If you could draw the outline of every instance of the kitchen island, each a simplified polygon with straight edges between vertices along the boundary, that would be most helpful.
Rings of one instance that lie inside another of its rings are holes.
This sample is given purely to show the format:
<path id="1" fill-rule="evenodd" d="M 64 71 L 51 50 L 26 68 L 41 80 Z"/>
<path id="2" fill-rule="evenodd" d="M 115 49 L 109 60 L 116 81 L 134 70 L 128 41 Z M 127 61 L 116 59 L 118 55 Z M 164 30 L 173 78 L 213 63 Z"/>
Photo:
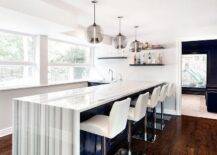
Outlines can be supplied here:
<path id="1" fill-rule="evenodd" d="M 81 88 L 62 91 L 19 98 L 13 99 L 13 155 L 33 155 L 38 154 L 45 155 L 79 155 L 82 149 L 86 149 L 81 147 L 84 139 L 80 135 L 80 122 L 96 113 L 91 112 L 87 112 L 97 108 L 104 107 L 104 109 L 115 101 L 130 97 L 146 91 L 154 87 L 162 84 L 164 82 L 148 82 L 126 81 L 90 87 Z M 106 109 L 105 113 L 109 111 Z"/>

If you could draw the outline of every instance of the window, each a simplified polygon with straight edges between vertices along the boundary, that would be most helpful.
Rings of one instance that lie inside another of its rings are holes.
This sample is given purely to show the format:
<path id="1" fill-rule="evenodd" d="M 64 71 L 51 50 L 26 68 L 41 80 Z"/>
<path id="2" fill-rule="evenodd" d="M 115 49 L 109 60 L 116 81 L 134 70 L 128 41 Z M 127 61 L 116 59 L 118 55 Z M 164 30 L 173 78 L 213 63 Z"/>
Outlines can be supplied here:
<path id="1" fill-rule="evenodd" d="M 207 55 L 205 54 L 189 54 L 187 55 L 183 55 L 182 58 L 182 87 L 199 88 L 205 88 L 206 86 L 206 77 L 207 59 Z"/>
<path id="2" fill-rule="evenodd" d="M 70 43 L 59 41 L 49 39 L 48 44 L 48 60 L 49 64 L 48 71 L 48 82 L 51 83 L 58 83 L 76 80 L 85 78 L 88 76 L 90 60 L 90 47 L 77 45 Z"/>
<path id="3" fill-rule="evenodd" d="M 36 83 L 36 72 L 35 53 L 35 36 L 17 34 L 8 32 L 0 31 L 0 87 L 23 85 L 24 84 L 32 84 Z"/>

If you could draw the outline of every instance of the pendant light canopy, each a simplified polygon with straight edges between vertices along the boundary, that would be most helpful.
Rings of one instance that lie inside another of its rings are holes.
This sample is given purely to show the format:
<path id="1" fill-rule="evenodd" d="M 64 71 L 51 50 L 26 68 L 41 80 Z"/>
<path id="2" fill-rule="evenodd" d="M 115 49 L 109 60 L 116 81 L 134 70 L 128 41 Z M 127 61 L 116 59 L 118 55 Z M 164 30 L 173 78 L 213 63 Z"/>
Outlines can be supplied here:
<path id="1" fill-rule="evenodd" d="M 122 35 L 121 32 L 121 19 L 124 17 L 120 16 L 118 17 L 119 21 L 119 31 L 118 35 L 114 38 L 114 45 L 116 49 L 124 49 L 127 45 L 127 40 L 126 36 Z"/>
<path id="2" fill-rule="evenodd" d="M 137 38 L 137 32 L 138 26 L 133 27 L 135 28 L 135 40 L 131 43 L 130 48 L 131 46 L 131 52 L 140 52 L 142 49 L 142 42 L 138 41 Z"/>
<path id="3" fill-rule="evenodd" d="M 90 25 L 87 29 L 87 36 L 88 42 L 93 43 L 93 44 L 102 42 L 103 38 L 102 31 L 101 27 L 95 23 L 95 6 L 97 2 L 98 1 L 94 0 L 92 2 L 94 6 L 94 21 L 93 25 Z"/>

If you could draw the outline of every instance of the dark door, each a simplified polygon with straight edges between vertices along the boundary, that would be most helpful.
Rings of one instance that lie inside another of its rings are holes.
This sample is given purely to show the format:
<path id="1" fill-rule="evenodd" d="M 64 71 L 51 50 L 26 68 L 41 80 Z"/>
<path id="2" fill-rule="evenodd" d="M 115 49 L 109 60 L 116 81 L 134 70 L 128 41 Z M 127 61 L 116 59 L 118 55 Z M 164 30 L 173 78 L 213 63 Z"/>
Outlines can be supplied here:
<path id="1" fill-rule="evenodd" d="M 214 48 L 208 51 L 208 56 L 207 61 L 208 63 L 207 68 L 208 66 L 207 71 L 207 88 L 217 88 L 217 49 Z"/>

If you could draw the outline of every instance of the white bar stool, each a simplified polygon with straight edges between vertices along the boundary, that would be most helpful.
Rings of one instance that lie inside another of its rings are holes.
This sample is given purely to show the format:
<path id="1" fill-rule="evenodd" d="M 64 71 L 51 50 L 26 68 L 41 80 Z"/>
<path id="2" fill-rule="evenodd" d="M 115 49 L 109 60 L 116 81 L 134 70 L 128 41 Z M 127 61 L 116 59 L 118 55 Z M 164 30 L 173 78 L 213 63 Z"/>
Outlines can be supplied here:
<path id="1" fill-rule="evenodd" d="M 175 95 L 175 87 L 176 87 L 174 83 L 170 83 L 168 86 L 167 97 L 171 97 Z"/>
<path id="2" fill-rule="evenodd" d="M 168 86 L 166 97 L 166 98 L 170 98 L 174 96 L 175 96 L 175 92 L 176 86 L 174 83 L 169 83 Z M 164 120 L 170 121 L 169 120 L 173 117 L 169 116 L 166 116 L 168 117 L 164 116 Z"/>
<path id="3" fill-rule="evenodd" d="M 156 126 L 156 106 L 158 105 L 160 92 L 161 88 L 160 86 L 156 87 L 155 87 L 152 93 L 151 97 L 148 102 L 147 107 L 148 108 L 152 109 L 153 117 L 153 129 L 152 127 L 153 131 L 153 138 L 151 140 L 147 139 L 147 141 L 154 142 L 156 139 L 156 130 L 155 132 Z"/>
<path id="4" fill-rule="evenodd" d="M 160 130 L 163 130 L 164 126 L 165 126 L 164 121 L 164 115 L 163 117 L 164 113 L 164 103 L 167 95 L 168 89 L 168 84 L 164 84 L 166 85 L 163 85 L 161 90 L 160 93 L 159 97 L 159 101 L 161 105 L 161 125 Z"/>
<path id="5" fill-rule="evenodd" d="M 104 155 L 106 155 L 107 151 L 106 150 L 106 138 L 112 139 L 122 132 L 126 127 L 127 122 L 128 114 L 129 109 L 131 100 L 132 99 L 128 98 L 127 99 L 120 101 L 115 102 L 113 105 L 109 116 L 101 115 L 97 115 L 81 123 L 80 126 L 81 130 L 94 134 L 101 136 L 102 136 L 103 140 L 102 147 L 101 147 L 103 152 L 101 153 Z"/>
<path id="6" fill-rule="evenodd" d="M 136 102 L 135 108 L 131 107 L 129 108 L 128 121 L 128 140 L 129 148 L 131 148 L 131 141 L 132 133 L 131 129 L 132 125 L 133 122 L 137 122 L 141 120 L 141 119 L 145 117 L 144 127 L 145 131 L 144 134 L 145 134 L 144 138 L 146 138 L 146 105 L 148 104 L 149 98 L 149 92 L 148 92 L 144 94 L 140 94 Z"/>

